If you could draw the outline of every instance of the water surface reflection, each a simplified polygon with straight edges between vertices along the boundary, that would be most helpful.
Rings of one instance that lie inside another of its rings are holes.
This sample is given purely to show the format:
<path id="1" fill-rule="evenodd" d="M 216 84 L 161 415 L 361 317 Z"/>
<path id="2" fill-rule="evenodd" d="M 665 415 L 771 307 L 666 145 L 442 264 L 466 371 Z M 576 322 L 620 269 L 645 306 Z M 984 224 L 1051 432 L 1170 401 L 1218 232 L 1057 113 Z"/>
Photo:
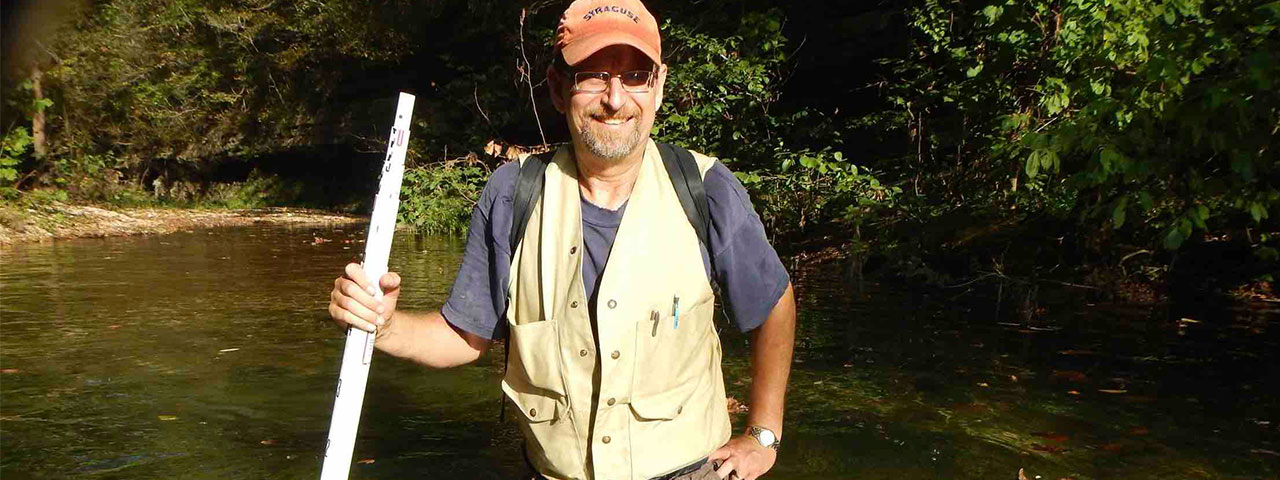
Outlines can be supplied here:
<path id="1" fill-rule="evenodd" d="M 983 306 L 909 294 L 873 284 L 867 301 L 851 301 L 834 275 L 815 270 L 795 274 L 803 308 L 781 462 L 771 478 L 1014 478 L 1019 467 L 1044 478 L 1274 478 L 1280 472 L 1276 308 L 1210 309 L 1187 318 L 1154 308 L 1050 306 L 1037 325 L 1002 324 Z M 0 475 L 6 479 L 61 477 L 126 478 L 317 478 L 343 340 L 324 312 L 333 275 L 362 252 L 363 231 L 305 228 L 247 228 L 14 246 L 0 252 Z M 352 478 L 513 478 L 523 471 L 516 428 L 496 422 L 500 352 L 493 352 L 474 365 L 440 373 L 378 355 L 371 376 L 361 426 Z M 444 301 L 460 258 L 461 240 L 398 235 L 391 264 L 407 278 L 402 306 L 431 309 Z M 730 330 L 724 333 L 730 395 L 745 399 L 746 338 Z"/>

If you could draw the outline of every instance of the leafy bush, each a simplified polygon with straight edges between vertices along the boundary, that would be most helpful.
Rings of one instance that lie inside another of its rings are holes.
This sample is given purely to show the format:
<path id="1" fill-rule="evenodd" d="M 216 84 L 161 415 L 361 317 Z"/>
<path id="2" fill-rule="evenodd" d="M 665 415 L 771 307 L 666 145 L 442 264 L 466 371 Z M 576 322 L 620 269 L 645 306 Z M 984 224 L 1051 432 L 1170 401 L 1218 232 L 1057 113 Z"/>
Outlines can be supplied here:
<path id="1" fill-rule="evenodd" d="M 420 231 L 442 234 L 462 234 L 469 227 L 472 208 L 478 200 L 490 171 L 474 155 L 459 159 L 406 169 L 402 186 L 398 223 L 415 226 Z"/>
<path id="2" fill-rule="evenodd" d="M 924 1 L 907 11 L 917 34 L 911 55 L 887 61 L 896 74 L 888 90 L 920 148 L 910 163 L 926 173 L 932 203 L 1002 216 L 1018 211 L 1076 223 L 1081 236 L 1102 235 L 1137 244 L 1177 249 L 1189 238 L 1228 235 L 1244 237 L 1248 228 L 1275 229 L 1271 214 L 1280 204 L 1280 167 L 1275 162 L 1276 112 L 1280 110 L 1280 2 L 1173 0 L 1093 0 L 1012 2 L 1000 0 L 983 3 Z"/>

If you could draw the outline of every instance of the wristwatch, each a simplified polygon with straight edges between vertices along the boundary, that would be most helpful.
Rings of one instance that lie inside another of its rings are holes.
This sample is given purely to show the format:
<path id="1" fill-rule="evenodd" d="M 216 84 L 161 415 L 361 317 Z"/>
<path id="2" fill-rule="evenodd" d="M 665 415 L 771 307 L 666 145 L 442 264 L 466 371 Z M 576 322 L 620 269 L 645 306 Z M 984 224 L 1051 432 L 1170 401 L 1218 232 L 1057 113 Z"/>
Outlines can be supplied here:
<path id="1" fill-rule="evenodd" d="M 766 428 L 754 426 L 749 426 L 748 433 L 751 436 L 759 442 L 761 446 L 772 449 L 776 451 L 779 450 L 780 440 L 774 432 Z"/>

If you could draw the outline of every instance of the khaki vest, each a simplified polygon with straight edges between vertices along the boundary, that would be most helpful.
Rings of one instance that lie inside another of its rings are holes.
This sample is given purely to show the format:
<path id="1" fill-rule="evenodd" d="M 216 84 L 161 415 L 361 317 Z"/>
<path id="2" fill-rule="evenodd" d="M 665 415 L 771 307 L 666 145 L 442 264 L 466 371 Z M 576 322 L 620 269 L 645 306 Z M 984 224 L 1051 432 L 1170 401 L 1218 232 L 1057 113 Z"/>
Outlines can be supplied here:
<path id="1" fill-rule="evenodd" d="M 683 211 L 654 142 L 650 141 L 598 289 L 597 315 L 599 343 L 593 338 L 582 274 L 583 243 L 580 195 L 576 166 L 568 147 L 562 147 L 546 169 L 543 196 L 533 209 L 527 230 L 513 257 L 507 315 L 511 338 L 507 371 L 501 387 L 520 412 L 518 418 L 526 438 L 528 458 L 540 473 L 550 479 L 646 479 L 667 473 L 701 459 L 729 440 L 731 432 L 721 366 L 721 346 L 713 323 L 714 301 L 696 234 Z M 601 365 L 598 409 L 592 426 L 593 377 L 598 360 Z M 695 153 L 700 171 L 704 176 L 715 160 Z M 673 317 L 674 298 L 679 297 L 679 325 Z"/>

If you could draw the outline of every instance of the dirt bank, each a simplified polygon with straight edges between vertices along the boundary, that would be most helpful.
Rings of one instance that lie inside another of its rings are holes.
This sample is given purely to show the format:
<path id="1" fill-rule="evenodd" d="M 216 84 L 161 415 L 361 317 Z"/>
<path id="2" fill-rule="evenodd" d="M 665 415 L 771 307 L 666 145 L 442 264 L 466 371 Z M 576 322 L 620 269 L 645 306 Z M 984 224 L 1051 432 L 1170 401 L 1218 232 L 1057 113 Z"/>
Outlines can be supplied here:
<path id="1" fill-rule="evenodd" d="M 147 208 L 107 209 L 99 207 L 56 203 L 29 208 L 0 207 L 0 245 L 45 241 L 64 238 L 85 238 L 148 234 L 163 234 L 196 228 L 244 226 L 259 224 L 282 225 L 329 225 L 367 222 L 368 218 L 306 209 L 282 208 L 243 210 L 216 210 Z"/>

